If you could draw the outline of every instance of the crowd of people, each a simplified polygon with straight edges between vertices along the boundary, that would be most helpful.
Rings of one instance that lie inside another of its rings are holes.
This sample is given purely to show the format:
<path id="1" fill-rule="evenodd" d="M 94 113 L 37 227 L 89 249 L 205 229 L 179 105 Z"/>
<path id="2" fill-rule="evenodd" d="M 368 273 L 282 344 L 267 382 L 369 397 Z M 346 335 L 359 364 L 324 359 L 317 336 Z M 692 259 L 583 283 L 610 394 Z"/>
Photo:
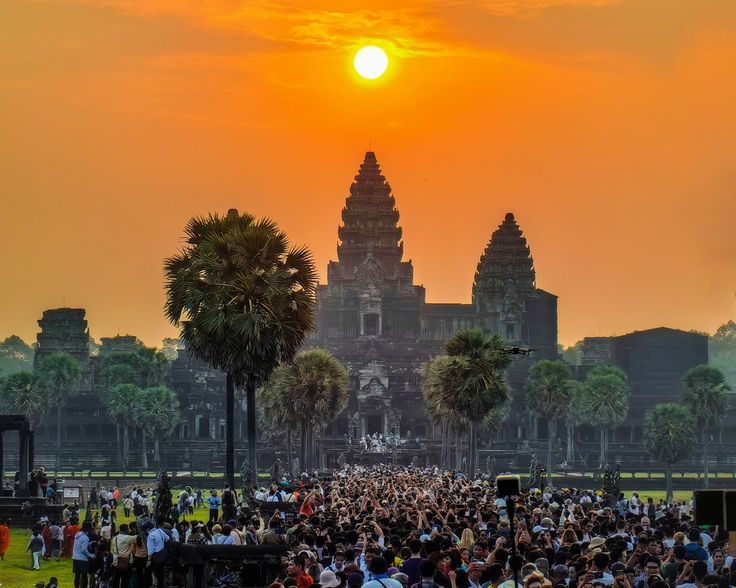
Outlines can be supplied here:
<path id="1" fill-rule="evenodd" d="M 79 524 L 72 511 L 69 521 L 41 525 L 39 558 L 70 556 L 75 574 L 75 587 L 145 588 L 162 585 L 172 563 L 169 555 L 171 544 L 283 546 L 286 554 L 279 578 L 272 588 L 515 588 L 544 588 L 726 588 L 736 585 L 734 558 L 729 554 L 728 535 L 722 529 L 699 527 L 693 519 L 692 503 L 643 500 L 636 494 L 611 500 L 602 493 L 571 488 L 525 490 L 511 506 L 496 494 L 493 480 L 470 480 L 461 474 L 428 468 L 378 466 L 370 468 L 347 466 L 326 480 L 305 478 L 287 487 L 276 483 L 255 493 L 255 501 L 244 505 L 233 489 L 203 491 L 188 489 L 174 497 L 171 517 L 150 518 L 155 495 L 137 488 L 125 493 L 121 506 L 129 499 L 146 505 L 131 523 L 115 524 L 120 503 L 104 503 L 94 519 Z M 211 581 L 198 570 L 196 585 Z M 206 507 L 209 516 L 197 515 L 199 507 Z"/>

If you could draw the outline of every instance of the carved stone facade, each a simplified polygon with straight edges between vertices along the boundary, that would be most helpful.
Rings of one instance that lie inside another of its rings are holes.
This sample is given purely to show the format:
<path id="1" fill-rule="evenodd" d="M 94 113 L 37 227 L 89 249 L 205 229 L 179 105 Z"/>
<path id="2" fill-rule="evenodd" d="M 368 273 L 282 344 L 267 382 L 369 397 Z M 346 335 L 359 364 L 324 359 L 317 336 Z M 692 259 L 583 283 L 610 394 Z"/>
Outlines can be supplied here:
<path id="1" fill-rule="evenodd" d="M 328 349 L 347 365 L 351 379 L 351 393 L 348 407 L 329 432 L 335 439 L 378 433 L 385 435 L 398 433 L 405 438 L 426 438 L 434 434 L 424 411 L 421 389 L 421 379 L 425 365 L 433 356 L 444 353 L 444 342 L 460 328 L 481 327 L 487 334 L 498 334 L 510 344 L 530 346 L 539 350 L 535 358 L 557 358 L 557 321 L 556 296 L 536 288 L 533 263 L 526 240 L 510 212 L 494 234 L 480 259 L 475 277 L 472 304 L 427 304 L 424 287 L 413 284 L 413 262 L 403 260 L 402 230 L 390 185 L 382 174 L 374 153 L 368 151 L 351 187 L 342 212 L 343 225 L 339 227 L 338 259 L 329 263 L 326 284 L 320 285 L 317 295 L 318 308 L 317 329 L 308 345 Z M 515 436 L 526 431 L 528 420 L 523 410 L 521 393 L 530 361 L 522 357 L 509 373 L 516 400 L 516 410 L 508 426 L 508 434 Z"/>

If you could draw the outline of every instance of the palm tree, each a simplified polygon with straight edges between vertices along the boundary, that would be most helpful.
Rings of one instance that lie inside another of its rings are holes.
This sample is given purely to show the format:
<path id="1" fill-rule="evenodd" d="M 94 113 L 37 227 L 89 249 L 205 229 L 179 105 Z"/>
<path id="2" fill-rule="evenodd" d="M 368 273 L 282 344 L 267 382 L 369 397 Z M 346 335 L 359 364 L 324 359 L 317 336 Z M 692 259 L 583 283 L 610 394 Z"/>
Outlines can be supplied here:
<path id="1" fill-rule="evenodd" d="M 267 433 L 271 433 L 273 437 L 277 437 L 280 432 L 286 432 L 286 453 L 287 469 L 290 475 L 296 475 L 300 472 L 292 472 L 293 461 L 291 452 L 294 444 L 292 436 L 292 432 L 300 427 L 299 417 L 289 405 L 286 399 L 286 389 L 282 386 L 273 386 L 274 381 L 280 378 L 279 373 L 285 366 L 281 366 L 275 369 L 268 382 L 259 389 L 256 395 L 256 399 L 265 424 Z"/>
<path id="2" fill-rule="evenodd" d="M 22 371 L 8 375 L 2 382 L 0 389 L 1 404 L 6 412 L 10 414 L 21 414 L 29 420 L 31 430 L 35 430 L 54 402 L 53 392 L 44 379 L 37 373 Z"/>
<path id="3" fill-rule="evenodd" d="M 475 474 L 477 467 L 477 439 L 478 427 L 489 412 L 507 402 L 509 393 L 504 377 L 505 368 L 509 365 L 510 359 L 505 351 L 503 341 L 497 336 L 485 337 L 480 329 L 459 330 L 446 344 L 447 359 L 436 361 L 434 366 L 430 368 L 430 379 L 425 381 L 426 393 L 430 398 L 435 395 L 442 411 L 462 417 L 468 424 L 468 457 L 467 470 L 470 475 Z"/>
<path id="4" fill-rule="evenodd" d="M 712 433 L 718 429 L 729 408 L 729 393 L 731 389 L 726 382 L 724 374 L 720 369 L 707 365 L 700 365 L 689 370 L 683 378 L 684 392 L 683 401 L 690 409 L 695 419 L 695 423 L 702 436 L 704 471 L 704 487 L 709 488 L 709 447 Z"/>
<path id="5" fill-rule="evenodd" d="M 191 219 L 185 229 L 186 241 L 182 250 L 165 261 L 167 299 L 165 309 L 167 318 L 181 329 L 181 337 L 190 353 L 226 373 L 226 474 L 228 483 L 234 488 L 234 420 L 235 386 L 246 388 L 249 455 L 253 483 L 257 479 L 255 395 L 257 387 L 265 383 L 279 363 L 291 361 L 313 326 L 314 297 L 318 278 L 311 255 L 307 248 L 290 248 L 287 236 L 269 219 L 256 220 L 253 216 L 230 210 L 225 217 L 215 214 Z"/>
<path id="6" fill-rule="evenodd" d="M 552 467 L 552 442 L 556 435 L 557 421 L 565 416 L 569 408 L 572 392 L 572 374 L 569 367 L 563 361 L 540 360 L 531 367 L 526 384 L 526 392 L 525 399 L 527 407 L 538 417 L 548 419 L 547 468 L 547 476 L 551 481 Z"/>
<path id="7" fill-rule="evenodd" d="M 118 457 L 124 470 L 126 470 L 129 462 L 129 427 L 136 424 L 135 418 L 137 405 L 142 389 L 133 383 L 120 383 L 103 390 L 102 399 L 103 405 L 107 413 L 115 423 L 117 433 Z M 119 431 L 121 426 L 123 431 L 122 454 L 120 450 L 120 440 Z"/>
<path id="8" fill-rule="evenodd" d="M 306 472 L 314 466 L 315 431 L 334 419 L 346 406 L 348 395 L 348 374 L 343 365 L 328 351 L 321 349 L 315 349 L 299 353 L 291 364 L 285 364 L 276 369 L 271 379 L 271 385 L 280 399 L 280 410 L 285 410 L 292 414 L 280 416 L 284 422 L 296 422 L 302 428 L 302 463 Z"/>
<path id="9" fill-rule="evenodd" d="M 589 424 L 600 429 L 600 466 L 604 468 L 607 464 L 607 458 L 610 429 L 622 424 L 626 419 L 628 412 L 628 388 L 626 374 L 619 368 L 612 366 L 599 366 L 590 371 L 586 377 L 584 385 L 584 393 L 581 400 L 582 418 Z"/>
<path id="10" fill-rule="evenodd" d="M 450 448 L 449 437 L 451 422 L 459 426 L 460 417 L 452 412 L 452 409 L 443 403 L 442 384 L 441 375 L 451 361 L 449 356 L 443 355 L 435 357 L 426 365 L 422 383 L 422 390 L 426 408 L 428 415 L 435 425 L 440 425 L 441 439 L 440 467 L 444 469 L 449 467 L 449 452 Z"/>
<path id="11" fill-rule="evenodd" d="M 58 475 L 60 465 L 61 441 L 61 414 L 62 408 L 68 397 L 78 390 L 81 373 L 80 363 L 68 353 L 59 352 L 46 357 L 41 364 L 41 375 L 46 381 L 52 392 L 54 402 L 56 406 L 56 440 L 55 471 Z"/>
<path id="12" fill-rule="evenodd" d="M 134 418 L 142 432 L 142 441 L 144 468 L 147 468 L 146 436 L 154 438 L 154 460 L 157 465 L 161 465 L 160 452 L 160 439 L 169 437 L 181 420 L 178 397 L 175 392 L 166 386 L 157 386 L 141 390 L 137 396 L 134 412 Z"/>
<path id="13" fill-rule="evenodd" d="M 695 421 L 692 412 L 685 406 L 673 403 L 664 403 L 656 406 L 647 416 L 645 424 L 644 437 L 646 446 L 653 459 L 667 464 L 666 477 L 666 496 L 668 501 L 672 501 L 672 466 L 690 455 L 695 442 Z"/>
<path id="14" fill-rule="evenodd" d="M 53 405 L 54 401 L 52 390 L 41 376 L 32 372 L 22 371 L 11 374 L 2 380 L 0 387 L 0 405 L 6 414 L 22 414 L 28 419 L 31 431 L 35 431 L 43 418 Z M 33 464 L 34 453 L 33 436 L 31 436 L 29 451 L 29 464 Z"/>

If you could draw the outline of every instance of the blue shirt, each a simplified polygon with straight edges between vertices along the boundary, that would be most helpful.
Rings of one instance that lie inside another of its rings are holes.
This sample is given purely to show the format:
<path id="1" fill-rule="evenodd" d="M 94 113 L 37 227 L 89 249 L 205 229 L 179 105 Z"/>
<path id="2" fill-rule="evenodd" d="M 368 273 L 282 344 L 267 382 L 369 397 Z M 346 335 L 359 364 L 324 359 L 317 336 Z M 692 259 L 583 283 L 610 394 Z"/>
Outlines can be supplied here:
<path id="1" fill-rule="evenodd" d="M 165 543 L 169 540 L 169 537 L 163 529 L 159 528 L 154 528 L 149 534 L 147 540 L 147 549 L 149 558 L 155 553 L 163 551 L 165 547 Z"/>
<path id="2" fill-rule="evenodd" d="M 87 532 L 79 531 L 75 536 L 75 540 L 73 550 L 73 559 L 76 560 L 87 561 L 91 559 L 92 555 L 89 551 L 89 545 L 90 541 Z"/>
<path id="3" fill-rule="evenodd" d="M 219 497 L 215 496 L 209 496 L 204 502 L 208 503 L 211 510 L 216 510 L 219 508 L 221 501 Z"/>

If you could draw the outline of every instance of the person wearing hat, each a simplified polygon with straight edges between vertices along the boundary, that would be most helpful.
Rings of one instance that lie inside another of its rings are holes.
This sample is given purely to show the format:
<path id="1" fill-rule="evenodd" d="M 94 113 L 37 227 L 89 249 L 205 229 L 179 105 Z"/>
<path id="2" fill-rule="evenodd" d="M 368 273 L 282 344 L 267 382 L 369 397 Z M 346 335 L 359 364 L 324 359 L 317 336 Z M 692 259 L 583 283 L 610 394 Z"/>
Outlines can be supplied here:
<path id="1" fill-rule="evenodd" d="M 363 588 L 403 588 L 402 584 L 398 581 L 391 578 L 387 573 L 388 567 L 386 559 L 383 556 L 377 555 L 371 560 L 369 569 L 371 580 L 363 584 Z"/>
<path id="2" fill-rule="evenodd" d="M 319 582 L 322 588 L 337 588 L 341 583 L 334 572 L 329 570 L 324 570 L 321 574 L 319 578 Z"/>
<path id="3" fill-rule="evenodd" d="M 85 520 L 81 528 L 74 537 L 74 542 L 72 558 L 72 570 L 74 574 L 74 582 L 75 588 L 87 588 L 89 583 L 90 560 L 94 558 L 94 554 L 90 549 L 90 534 L 93 530 L 92 523 L 90 520 Z"/>

